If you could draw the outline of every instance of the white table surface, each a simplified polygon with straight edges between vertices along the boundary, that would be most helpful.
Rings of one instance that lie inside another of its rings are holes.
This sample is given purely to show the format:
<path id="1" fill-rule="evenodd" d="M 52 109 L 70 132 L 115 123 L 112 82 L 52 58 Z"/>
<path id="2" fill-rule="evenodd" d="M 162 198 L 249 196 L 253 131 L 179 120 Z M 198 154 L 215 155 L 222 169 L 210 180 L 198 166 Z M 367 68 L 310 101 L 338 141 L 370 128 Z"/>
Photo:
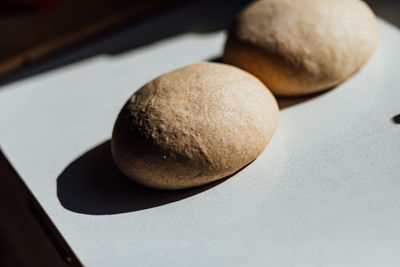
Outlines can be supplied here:
<path id="1" fill-rule="evenodd" d="M 374 55 L 365 67 L 353 77 L 333 90 L 310 100 L 281 110 L 278 129 L 270 145 L 256 161 L 229 179 L 205 188 L 173 193 L 150 192 L 137 186 L 125 179 L 114 169 L 106 142 L 110 137 L 114 121 L 125 100 L 144 83 L 169 70 L 220 55 L 223 47 L 224 33 L 200 34 L 184 34 L 114 57 L 100 56 L 49 72 L 0 88 L 0 140 L 1 148 L 82 262 L 89 266 L 400 266 L 400 125 L 393 123 L 392 117 L 400 113 L 400 31 L 380 20 L 380 44 Z"/>

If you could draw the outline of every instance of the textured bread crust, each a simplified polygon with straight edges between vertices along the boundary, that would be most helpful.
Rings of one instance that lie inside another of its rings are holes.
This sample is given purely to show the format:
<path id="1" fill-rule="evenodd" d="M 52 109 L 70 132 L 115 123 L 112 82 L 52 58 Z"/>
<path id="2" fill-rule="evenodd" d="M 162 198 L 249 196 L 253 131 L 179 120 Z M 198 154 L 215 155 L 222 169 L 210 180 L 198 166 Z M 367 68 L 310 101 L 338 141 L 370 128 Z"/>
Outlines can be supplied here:
<path id="1" fill-rule="evenodd" d="M 115 163 L 124 174 L 136 182 L 149 187 L 160 189 L 182 189 L 202 185 L 222 178 L 235 172 L 255 159 L 265 148 L 277 127 L 278 115 L 278 107 L 275 99 L 263 83 L 252 75 L 235 67 L 217 63 L 198 63 L 181 68 L 158 77 L 141 88 L 130 98 L 122 109 L 115 123 L 112 138 L 112 152 Z"/>
<path id="2" fill-rule="evenodd" d="M 231 30 L 225 48 L 224 61 L 244 69 L 255 75 L 263 81 L 275 95 L 292 96 L 314 93 L 336 85 L 352 75 L 369 59 L 378 44 L 378 30 L 375 16 L 368 6 L 362 1 L 358 0 L 261 0 L 252 4 L 241 12 Z"/>

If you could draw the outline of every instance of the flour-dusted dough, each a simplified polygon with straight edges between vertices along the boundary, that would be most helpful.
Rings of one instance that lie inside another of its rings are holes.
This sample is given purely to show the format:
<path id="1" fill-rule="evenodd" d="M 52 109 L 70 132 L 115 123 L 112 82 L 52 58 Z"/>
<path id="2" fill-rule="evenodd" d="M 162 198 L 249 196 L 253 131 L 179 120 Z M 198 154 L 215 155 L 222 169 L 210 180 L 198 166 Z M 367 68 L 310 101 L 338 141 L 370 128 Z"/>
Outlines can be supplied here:
<path id="1" fill-rule="evenodd" d="M 320 91 L 336 85 L 355 73 L 367 61 L 374 51 L 378 41 L 378 31 L 375 16 L 368 6 L 363 1 L 357 0 L 261 0 L 252 4 L 241 12 L 230 31 L 224 54 L 224 61 L 244 69 L 255 75 L 263 81 L 274 94 L 285 96 L 303 95 Z"/>
<path id="2" fill-rule="evenodd" d="M 275 99 L 263 83 L 250 74 L 235 67 L 217 63 L 198 63 L 181 68 L 158 77 L 141 88 L 131 97 L 122 109 L 115 123 L 112 139 L 112 150 L 114 161 L 122 172 L 137 183 L 159 189 L 182 189 L 202 185 L 222 178 L 235 172 L 255 159 L 267 146 L 277 126 L 278 116 L 278 107 Z"/>

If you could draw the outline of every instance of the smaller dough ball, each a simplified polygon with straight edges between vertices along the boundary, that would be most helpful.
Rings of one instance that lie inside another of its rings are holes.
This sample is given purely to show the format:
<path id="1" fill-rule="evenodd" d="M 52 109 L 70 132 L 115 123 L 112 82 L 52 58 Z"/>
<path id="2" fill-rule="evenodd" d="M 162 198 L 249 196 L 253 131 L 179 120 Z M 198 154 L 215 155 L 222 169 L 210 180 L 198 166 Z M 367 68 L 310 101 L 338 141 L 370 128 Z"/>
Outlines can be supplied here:
<path id="1" fill-rule="evenodd" d="M 252 161 L 265 149 L 277 127 L 278 115 L 278 107 L 275 99 L 262 82 L 250 74 L 235 67 L 217 63 L 198 63 L 181 68 L 158 77 L 141 88 L 129 99 L 122 109 L 115 123 L 112 138 L 112 152 L 115 163 L 124 174 L 139 184 L 158 189 L 180 189 L 193 187 L 209 183 L 232 174 Z"/>
<path id="2" fill-rule="evenodd" d="M 274 94 L 284 96 L 294 96 L 314 93 L 335 86 L 359 70 L 372 54 L 376 47 L 378 40 L 378 32 L 375 16 L 368 6 L 362 1 L 358 0 L 261 0 L 252 4 L 241 12 L 231 30 L 226 45 L 224 56 L 224 61 L 244 69 L 255 75 L 263 81 Z"/>

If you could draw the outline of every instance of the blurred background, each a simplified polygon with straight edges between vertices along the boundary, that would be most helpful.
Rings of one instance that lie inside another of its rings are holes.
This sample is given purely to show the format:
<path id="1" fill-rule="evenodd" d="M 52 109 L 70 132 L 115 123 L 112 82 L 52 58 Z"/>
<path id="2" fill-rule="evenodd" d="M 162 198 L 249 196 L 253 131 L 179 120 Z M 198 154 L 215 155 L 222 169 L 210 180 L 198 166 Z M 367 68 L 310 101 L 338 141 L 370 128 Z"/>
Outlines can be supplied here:
<path id="1" fill-rule="evenodd" d="M 0 88 L 5 85 L 17 81 L 76 62 L 99 55 L 120 56 L 125 52 L 186 32 L 200 33 L 224 30 L 230 25 L 238 12 L 251 1 L 247 0 L 226 1 L 218 0 L 211 1 L 203 0 L 149 0 L 145 1 L 135 0 L 0 0 Z M 42 209 L 0 151 L 0 266 L 61 266 L 80 265 L 79 261 L 54 227 Z M 396 0 L 366 0 L 378 16 L 400 28 L 400 2 Z"/>
<path id="2" fill-rule="evenodd" d="M 186 32 L 206 32 L 222 30 L 227 28 L 236 14 L 251 1 L 247 0 L 224 1 L 220 0 L 211 1 L 207 0 L 150 0 L 146 1 L 134 0 L 67 0 L 1 0 L 0 5 L 0 79 L 0 85 L 30 76 L 51 69 L 100 54 L 111 55 L 116 55 L 156 41 Z M 400 5 L 398 0 L 366 0 L 376 14 L 395 25 L 400 26 Z"/>

